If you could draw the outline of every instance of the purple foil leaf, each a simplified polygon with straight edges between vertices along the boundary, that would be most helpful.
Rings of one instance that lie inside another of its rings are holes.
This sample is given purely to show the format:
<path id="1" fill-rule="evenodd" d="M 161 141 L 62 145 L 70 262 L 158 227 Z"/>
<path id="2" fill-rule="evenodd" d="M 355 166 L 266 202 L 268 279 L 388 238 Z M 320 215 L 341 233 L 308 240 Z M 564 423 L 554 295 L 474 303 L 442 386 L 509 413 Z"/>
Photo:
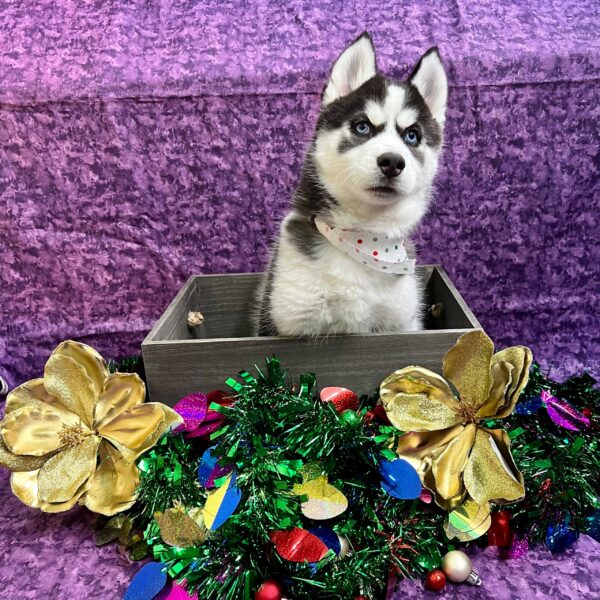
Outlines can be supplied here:
<path id="1" fill-rule="evenodd" d="M 174 410 L 183 417 L 184 423 L 174 430 L 176 433 L 183 432 L 188 432 L 196 430 L 202 423 L 207 415 L 208 403 L 206 395 L 202 393 L 194 393 L 185 397 L 174 406 Z"/>
<path id="2" fill-rule="evenodd" d="M 548 414 L 552 421 L 556 424 L 566 429 L 574 431 L 580 431 L 590 426 L 590 420 L 584 415 L 580 413 L 565 401 L 559 399 L 553 396 L 545 390 L 541 394 L 542 399 L 546 406 Z"/>

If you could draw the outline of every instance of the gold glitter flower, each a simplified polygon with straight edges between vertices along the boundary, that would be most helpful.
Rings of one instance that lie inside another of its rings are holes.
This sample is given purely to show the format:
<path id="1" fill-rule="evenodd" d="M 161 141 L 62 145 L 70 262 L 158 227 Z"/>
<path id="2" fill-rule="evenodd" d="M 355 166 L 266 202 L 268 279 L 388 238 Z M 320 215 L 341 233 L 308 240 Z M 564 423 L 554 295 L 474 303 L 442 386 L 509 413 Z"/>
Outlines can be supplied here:
<path id="1" fill-rule="evenodd" d="M 13 471 L 10 484 L 15 495 L 27 505 L 48 512 L 61 512 L 69 509 L 78 501 L 94 512 L 109 515 L 125 510 L 134 503 L 139 474 L 135 461 L 138 456 L 155 445 L 161 436 L 182 421 L 179 415 L 167 406 L 157 403 L 145 403 L 145 385 L 136 374 L 110 373 L 104 360 L 93 348 L 79 342 L 67 341 L 59 345 L 47 361 L 43 378 L 31 380 L 16 388 L 7 396 L 4 420 L 0 421 L 0 464 Z"/>
<path id="2" fill-rule="evenodd" d="M 463 335 L 445 357 L 443 363 L 444 378 L 424 368 L 408 367 L 395 372 L 382 382 L 380 393 L 389 420 L 402 431 L 410 432 L 400 438 L 397 449 L 398 455 L 412 464 L 419 474 L 425 487 L 431 490 L 438 506 L 451 511 L 446 528 L 447 535 L 464 540 L 475 538 L 487 531 L 490 525 L 489 502 L 502 503 L 518 500 L 524 496 L 523 477 L 514 464 L 510 451 L 510 440 L 503 429 L 489 430 L 480 423 L 487 419 L 501 419 L 511 415 L 519 395 L 527 383 L 532 357 L 530 349 L 521 346 L 508 348 L 495 354 L 493 343 L 484 332 L 475 331 Z"/>

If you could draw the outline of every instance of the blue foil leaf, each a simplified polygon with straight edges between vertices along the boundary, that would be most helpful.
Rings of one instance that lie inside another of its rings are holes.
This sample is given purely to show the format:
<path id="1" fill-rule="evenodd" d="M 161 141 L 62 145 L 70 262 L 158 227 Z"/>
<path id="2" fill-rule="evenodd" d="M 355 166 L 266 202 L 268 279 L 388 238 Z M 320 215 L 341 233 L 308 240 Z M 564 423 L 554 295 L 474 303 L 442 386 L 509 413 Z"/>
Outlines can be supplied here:
<path id="1" fill-rule="evenodd" d="M 542 400 L 540 396 L 536 396 L 534 397 L 526 398 L 517 402 L 514 411 L 515 414 L 524 415 L 531 415 L 537 412 L 541 408 L 543 404 Z"/>
<path id="2" fill-rule="evenodd" d="M 420 496 L 422 489 L 421 481 L 415 469 L 405 460 L 399 458 L 391 461 L 383 460 L 380 464 L 381 486 L 388 494 L 396 498 L 405 500 L 418 498 Z"/>
<path id="3" fill-rule="evenodd" d="M 593 538 L 598 542 L 600 542 L 600 510 L 596 510 L 586 518 L 586 534 Z"/>
<path id="4" fill-rule="evenodd" d="M 218 465 L 218 457 L 211 452 L 215 447 L 210 447 L 203 454 L 198 465 L 198 480 L 201 486 L 207 489 L 215 488 L 215 480 L 227 475 L 232 471 L 232 467 L 222 467 Z"/>
<path id="5" fill-rule="evenodd" d="M 136 574 L 130 583 L 124 595 L 124 600 L 152 600 L 156 595 L 160 593 L 167 583 L 167 575 L 165 565 L 155 562 L 150 562 L 143 566 Z"/>
<path id="6" fill-rule="evenodd" d="M 325 527 L 317 527 L 309 529 L 309 532 L 319 538 L 325 545 L 328 549 L 332 550 L 337 555 L 339 555 L 341 551 L 341 544 L 338 535 L 334 531 L 329 528 Z"/>
<path id="7" fill-rule="evenodd" d="M 237 475 L 235 470 L 228 478 L 225 484 L 213 493 L 209 495 L 206 501 L 204 512 L 204 521 L 207 528 L 215 530 L 222 526 L 235 511 L 240 503 L 242 496 L 240 489 L 236 485 Z"/>
<path id="8" fill-rule="evenodd" d="M 547 530 L 545 545 L 552 553 L 561 553 L 575 543 L 579 536 L 579 532 L 570 526 L 570 515 L 567 515 L 563 521 L 550 525 Z"/>

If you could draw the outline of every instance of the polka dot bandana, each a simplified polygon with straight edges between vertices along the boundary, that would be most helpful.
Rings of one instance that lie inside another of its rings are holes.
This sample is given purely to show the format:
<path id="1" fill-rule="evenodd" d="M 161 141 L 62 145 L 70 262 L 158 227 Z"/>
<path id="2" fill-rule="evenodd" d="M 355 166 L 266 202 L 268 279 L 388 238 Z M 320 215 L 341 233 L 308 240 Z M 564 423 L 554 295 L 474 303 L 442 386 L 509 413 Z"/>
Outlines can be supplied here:
<path id="1" fill-rule="evenodd" d="M 395 274 L 412 274 L 415 270 L 415 260 L 409 259 L 402 238 L 393 238 L 372 232 L 337 228 L 316 216 L 315 224 L 319 232 L 333 245 L 358 262 L 380 272 Z"/>

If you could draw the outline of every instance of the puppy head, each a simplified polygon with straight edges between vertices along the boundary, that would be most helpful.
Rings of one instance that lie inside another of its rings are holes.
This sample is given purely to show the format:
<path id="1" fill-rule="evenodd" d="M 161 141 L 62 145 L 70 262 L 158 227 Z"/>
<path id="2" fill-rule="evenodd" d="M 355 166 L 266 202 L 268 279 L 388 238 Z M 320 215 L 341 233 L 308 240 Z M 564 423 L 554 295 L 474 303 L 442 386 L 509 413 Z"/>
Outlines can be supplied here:
<path id="1" fill-rule="evenodd" d="M 425 211 L 440 154 L 448 91 L 447 78 L 437 50 L 433 48 L 423 55 L 406 82 L 398 82 L 388 79 L 377 73 L 375 52 L 370 36 L 365 33 L 350 45 L 335 62 L 322 95 L 322 108 L 318 121 L 312 157 L 321 182 L 342 208 L 358 214 L 400 204 L 411 205 L 413 211 L 419 207 L 421 216 Z"/>

